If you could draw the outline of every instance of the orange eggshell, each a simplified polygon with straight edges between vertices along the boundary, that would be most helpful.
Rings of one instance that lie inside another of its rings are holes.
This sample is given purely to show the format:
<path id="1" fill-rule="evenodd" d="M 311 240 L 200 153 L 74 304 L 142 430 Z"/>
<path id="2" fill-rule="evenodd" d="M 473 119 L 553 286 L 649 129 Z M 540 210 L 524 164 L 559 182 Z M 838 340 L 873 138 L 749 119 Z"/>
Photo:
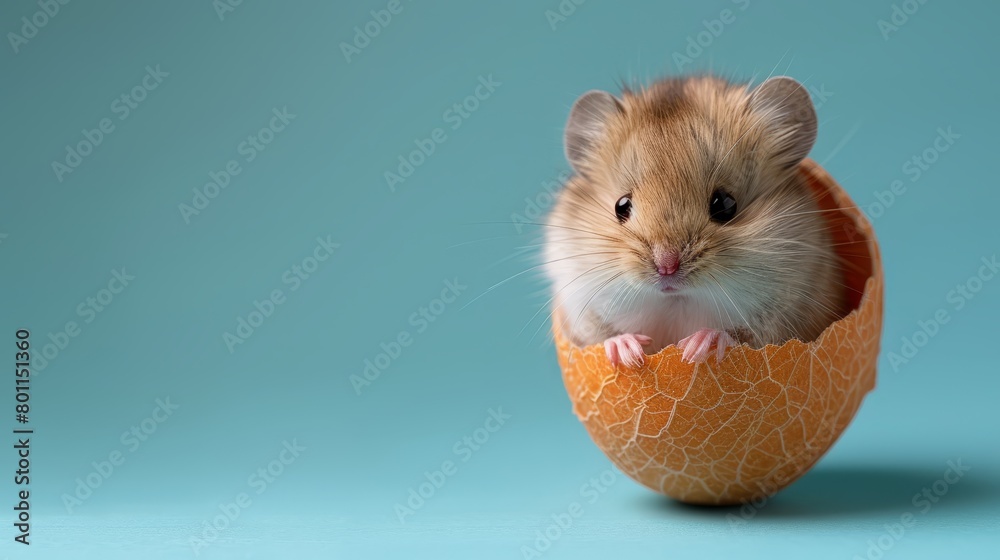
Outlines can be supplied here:
<path id="1" fill-rule="evenodd" d="M 573 345 L 559 332 L 559 316 L 552 322 L 563 379 L 575 413 L 599 448 L 627 475 L 651 489 L 687 503 L 719 505 L 734 504 L 772 495 L 801 476 L 829 449 L 853 419 L 865 395 L 874 388 L 883 316 L 883 274 L 878 245 L 871 225 L 842 188 L 815 162 L 807 159 L 799 166 L 814 192 L 821 209 L 840 209 L 822 214 L 828 218 L 833 242 L 842 262 L 850 312 L 829 326 L 814 342 L 792 341 L 755 350 L 746 345 L 729 349 L 722 363 L 689 364 L 681 361 L 682 350 L 672 345 L 651 356 L 638 368 L 612 367 L 601 344 L 580 348 Z"/>

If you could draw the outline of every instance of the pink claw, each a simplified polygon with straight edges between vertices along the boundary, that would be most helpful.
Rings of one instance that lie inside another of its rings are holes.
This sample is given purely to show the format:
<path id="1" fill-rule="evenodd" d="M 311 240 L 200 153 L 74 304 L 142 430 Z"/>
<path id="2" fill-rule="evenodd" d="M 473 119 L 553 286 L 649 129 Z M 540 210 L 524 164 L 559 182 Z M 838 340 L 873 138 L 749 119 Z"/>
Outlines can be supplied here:
<path id="1" fill-rule="evenodd" d="M 642 347 L 652 343 L 652 339 L 648 336 L 637 334 L 623 334 L 607 339 L 604 343 L 607 356 L 612 364 L 616 366 L 622 364 L 630 367 L 634 367 L 643 363 L 644 359 L 644 353 Z"/>
<path id="2" fill-rule="evenodd" d="M 692 363 L 705 363 L 711 354 L 711 349 L 714 344 L 716 351 L 716 361 L 720 363 L 723 359 L 726 349 L 737 344 L 735 340 L 725 331 L 712 329 L 701 329 L 677 343 L 678 347 L 684 350 L 681 360 Z"/>

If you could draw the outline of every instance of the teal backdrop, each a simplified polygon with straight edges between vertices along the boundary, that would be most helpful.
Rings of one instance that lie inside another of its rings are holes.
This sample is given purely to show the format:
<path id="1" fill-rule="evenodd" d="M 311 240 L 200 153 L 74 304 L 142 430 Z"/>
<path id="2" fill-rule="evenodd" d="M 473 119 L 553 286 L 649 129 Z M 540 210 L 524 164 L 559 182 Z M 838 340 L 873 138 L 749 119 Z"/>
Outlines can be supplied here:
<path id="1" fill-rule="evenodd" d="M 0 190 L 0 336 L 4 351 L 1 555 L 11 558 L 872 558 L 983 558 L 1000 545 L 1000 379 L 996 358 L 1000 284 L 989 265 L 998 253 L 997 3 L 930 0 L 625 2 L 603 0 L 274 2 L 225 0 L 185 2 L 18 0 L 0 6 L 3 154 Z M 819 109 L 820 133 L 813 153 L 872 218 L 884 255 L 887 303 L 878 384 L 843 437 L 810 473 L 778 496 L 744 510 L 687 508 L 660 497 L 614 471 L 571 412 L 548 332 L 546 285 L 537 270 L 538 220 L 568 169 L 561 149 L 561 129 L 573 100 L 586 90 L 704 70 L 741 80 L 785 73 L 807 84 Z M 15 331 L 31 331 L 30 420 L 20 425 L 15 417 Z M 28 427 L 30 435 L 30 485 L 15 484 L 17 429 Z M 30 490 L 30 546 L 15 542 L 18 490 Z"/>

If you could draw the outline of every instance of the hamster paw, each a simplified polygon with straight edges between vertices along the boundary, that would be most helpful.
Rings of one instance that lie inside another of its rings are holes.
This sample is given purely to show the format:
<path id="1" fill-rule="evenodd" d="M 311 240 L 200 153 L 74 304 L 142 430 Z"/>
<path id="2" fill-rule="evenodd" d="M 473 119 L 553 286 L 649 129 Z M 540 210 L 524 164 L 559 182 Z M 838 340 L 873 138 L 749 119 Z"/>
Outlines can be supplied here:
<path id="1" fill-rule="evenodd" d="M 693 334 L 679 341 L 676 346 L 683 349 L 682 361 L 693 363 L 705 363 L 711 354 L 711 347 L 715 346 L 716 361 L 721 363 L 726 349 L 737 344 L 735 340 L 725 331 L 712 329 L 700 329 Z"/>
<path id="2" fill-rule="evenodd" d="M 642 347 L 652 343 L 652 339 L 647 336 L 639 334 L 623 334 L 607 339 L 604 343 L 607 356 L 612 364 L 616 366 L 622 364 L 630 367 L 637 366 L 643 363 L 644 359 L 644 353 Z"/>

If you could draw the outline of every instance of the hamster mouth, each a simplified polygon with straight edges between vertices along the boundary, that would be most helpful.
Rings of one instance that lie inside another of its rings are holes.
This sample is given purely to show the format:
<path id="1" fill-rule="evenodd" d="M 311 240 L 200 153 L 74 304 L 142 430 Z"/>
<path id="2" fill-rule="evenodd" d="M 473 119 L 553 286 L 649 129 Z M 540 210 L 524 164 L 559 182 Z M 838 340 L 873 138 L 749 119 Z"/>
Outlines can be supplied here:
<path id="1" fill-rule="evenodd" d="M 683 277 L 678 275 L 660 276 L 656 282 L 656 286 L 661 293 L 668 294 L 677 294 L 683 291 L 686 286 L 686 283 Z"/>

